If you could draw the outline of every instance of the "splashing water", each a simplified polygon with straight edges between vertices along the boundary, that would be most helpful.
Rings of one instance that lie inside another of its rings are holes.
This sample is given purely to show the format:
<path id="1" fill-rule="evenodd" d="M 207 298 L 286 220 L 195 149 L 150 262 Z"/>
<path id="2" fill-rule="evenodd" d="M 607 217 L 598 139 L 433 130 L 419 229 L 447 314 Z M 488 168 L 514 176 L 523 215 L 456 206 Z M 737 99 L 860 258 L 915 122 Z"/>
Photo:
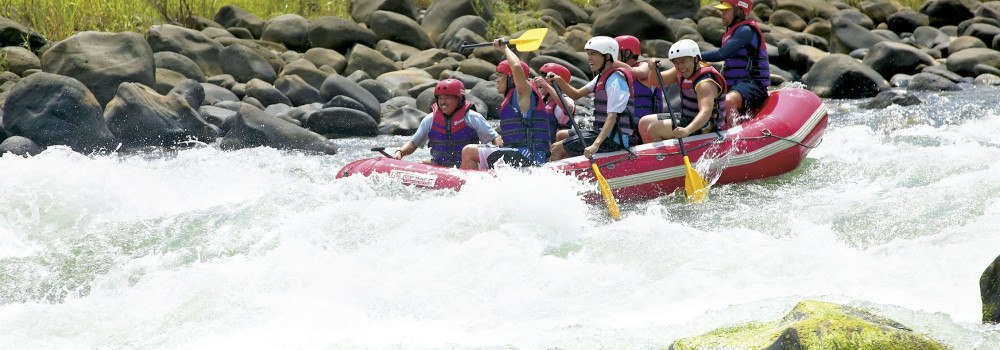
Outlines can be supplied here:
<path id="1" fill-rule="evenodd" d="M 958 349 L 993 349 L 1000 343 L 1000 329 L 980 325 L 979 276 L 1000 248 L 1000 160 L 1000 100 L 993 89 L 971 89 L 960 93 L 919 95 L 924 105 L 861 110 L 862 101 L 829 101 L 831 122 L 822 145 L 812 151 L 799 169 L 778 178 L 714 187 L 709 201 L 687 205 L 679 195 L 624 205 L 622 221 L 610 221 L 603 207 L 588 205 L 579 195 L 593 186 L 552 172 L 500 169 L 495 177 L 471 178 L 461 192 L 418 190 L 381 177 L 335 179 L 337 170 L 351 160 L 373 156 L 367 148 L 402 144 L 407 138 L 387 136 L 340 140 L 345 152 L 332 157 L 259 148 L 224 153 L 212 147 L 138 155 L 86 156 L 55 147 L 33 158 L 0 156 L 0 309 L 0 345 L 20 349 L 169 348 L 661 348 L 678 338 L 701 334 L 717 327 L 779 318 L 801 299 L 817 299 L 865 307 Z M 717 179 L 715 164 L 698 170 Z M 429 156 L 424 148 L 413 159 Z"/>

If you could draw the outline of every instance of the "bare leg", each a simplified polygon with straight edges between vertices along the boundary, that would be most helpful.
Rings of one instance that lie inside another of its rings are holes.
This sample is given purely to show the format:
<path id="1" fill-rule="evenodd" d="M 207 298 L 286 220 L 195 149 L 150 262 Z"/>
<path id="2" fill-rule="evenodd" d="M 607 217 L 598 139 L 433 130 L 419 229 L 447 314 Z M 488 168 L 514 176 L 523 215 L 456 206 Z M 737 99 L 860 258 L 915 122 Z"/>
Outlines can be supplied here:
<path id="1" fill-rule="evenodd" d="M 551 161 L 559 160 L 566 158 L 567 154 L 566 150 L 563 146 L 563 141 L 559 141 L 551 145 L 550 151 L 551 153 L 549 159 Z"/>
<path id="2" fill-rule="evenodd" d="M 638 131 L 640 135 L 642 142 L 645 143 L 653 142 L 654 141 L 649 134 L 650 125 L 659 120 L 656 114 L 642 116 L 638 124 Z"/>
<path id="3" fill-rule="evenodd" d="M 737 121 L 740 114 L 740 110 L 743 104 L 743 98 L 737 91 L 732 91 L 727 93 L 725 97 L 725 107 L 727 119 L 727 123 L 728 127 L 736 126 L 735 122 Z"/>
<path id="4" fill-rule="evenodd" d="M 463 147 L 461 155 L 461 160 L 460 169 L 479 169 L 479 160 L 478 144 L 471 144 Z"/>
<path id="5" fill-rule="evenodd" d="M 648 128 L 647 134 L 650 140 L 646 142 L 654 142 L 669 139 L 675 138 L 671 120 L 656 120 L 651 122 Z"/>
<path id="6" fill-rule="evenodd" d="M 562 129 L 564 130 L 558 130 L 556 134 L 556 140 L 554 141 L 561 141 L 567 138 L 570 134 L 570 130 L 566 129 Z"/>

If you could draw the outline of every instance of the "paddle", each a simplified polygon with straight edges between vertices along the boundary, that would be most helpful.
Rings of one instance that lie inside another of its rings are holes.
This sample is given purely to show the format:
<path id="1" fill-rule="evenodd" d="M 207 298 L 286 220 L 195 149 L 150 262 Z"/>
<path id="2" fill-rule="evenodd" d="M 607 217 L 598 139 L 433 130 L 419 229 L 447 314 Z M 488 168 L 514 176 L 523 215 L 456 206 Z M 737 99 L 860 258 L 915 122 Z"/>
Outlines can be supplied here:
<path id="1" fill-rule="evenodd" d="M 506 41 L 510 44 L 514 44 L 516 48 L 519 52 L 536 51 L 540 46 L 547 33 L 548 28 L 535 28 L 527 31 L 517 38 Z M 467 44 L 463 42 L 459 47 L 460 52 L 470 48 L 489 46 L 491 46 L 493 42 Z"/>
<path id="2" fill-rule="evenodd" d="M 393 156 L 392 156 L 386 152 L 385 151 L 385 147 L 375 147 L 370 149 L 372 151 L 381 153 L 383 155 L 388 158 L 393 158 Z"/>
<path id="3" fill-rule="evenodd" d="M 677 141 L 686 167 L 685 180 L 685 190 L 688 202 L 701 202 L 708 196 L 708 190 L 705 186 L 704 180 L 691 165 L 688 157 L 686 154 L 682 138 L 678 138 Z M 677 121 L 668 98 L 659 67 L 659 63 L 657 61 L 655 68 L 664 101 L 667 105 L 668 113 L 670 114 L 673 128 L 677 129 Z"/>
<path id="4" fill-rule="evenodd" d="M 594 161 L 592 157 L 588 157 L 593 172 L 598 182 L 599 188 L 610 215 L 615 220 L 620 220 L 620 212 L 615 198 L 606 180 L 601 173 L 598 166 Z M 556 98 L 565 114 L 570 110 L 566 107 L 562 92 L 557 83 L 552 83 L 556 93 Z M 574 116 L 570 116 L 569 121 L 572 127 L 575 131 L 583 149 L 587 147 L 583 139 L 582 134 L 575 120 Z"/>

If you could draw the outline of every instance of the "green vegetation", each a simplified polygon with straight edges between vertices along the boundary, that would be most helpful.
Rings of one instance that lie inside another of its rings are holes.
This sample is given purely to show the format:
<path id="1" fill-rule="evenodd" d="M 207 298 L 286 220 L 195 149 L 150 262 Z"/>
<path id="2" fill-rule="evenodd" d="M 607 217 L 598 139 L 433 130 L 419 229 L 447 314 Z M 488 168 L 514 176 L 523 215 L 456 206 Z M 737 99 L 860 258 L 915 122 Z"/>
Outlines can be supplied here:
<path id="1" fill-rule="evenodd" d="M 349 0 L 297 0 L 283 1 L 261 0 L 24 0 L 18 3 L 7 2 L 5 16 L 29 27 L 51 40 L 60 40 L 80 31 L 98 31 L 113 32 L 130 31 L 144 33 L 150 26 L 165 23 L 183 24 L 191 16 L 199 16 L 212 19 L 220 7 L 229 4 L 237 5 L 263 19 L 267 19 L 280 14 L 296 13 L 308 18 L 323 16 L 336 16 L 349 19 Z"/>

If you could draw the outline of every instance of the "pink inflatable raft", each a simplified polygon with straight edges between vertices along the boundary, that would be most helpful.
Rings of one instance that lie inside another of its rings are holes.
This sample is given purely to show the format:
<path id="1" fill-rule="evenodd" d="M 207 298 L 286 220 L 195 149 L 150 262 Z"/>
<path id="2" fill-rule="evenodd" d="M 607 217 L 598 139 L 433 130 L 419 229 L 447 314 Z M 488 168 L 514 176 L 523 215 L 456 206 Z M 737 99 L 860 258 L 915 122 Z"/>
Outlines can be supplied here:
<path id="1" fill-rule="evenodd" d="M 704 157 L 726 164 L 715 184 L 735 183 L 777 176 L 796 169 L 811 149 L 820 143 L 828 122 L 827 110 L 821 99 L 807 89 L 787 88 L 770 92 L 769 97 L 752 119 L 722 132 L 688 137 L 683 139 L 685 148 L 691 162 L 695 163 Z M 628 151 L 597 154 L 594 159 L 618 200 L 644 200 L 658 197 L 684 187 L 685 166 L 676 139 L 634 146 Z M 368 176 L 377 172 L 406 184 L 427 188 L 460 190 L 470 173 L 483 174 L 478 170 L 464 170 L 440 167 L 383 157 L 352 161 L 339 171 L 338 178 L 356 175 Z M 541 167 L 554 169 L 586 180 L 595 181 L 588 159 L 581 156 L 548 163 Z"/>

